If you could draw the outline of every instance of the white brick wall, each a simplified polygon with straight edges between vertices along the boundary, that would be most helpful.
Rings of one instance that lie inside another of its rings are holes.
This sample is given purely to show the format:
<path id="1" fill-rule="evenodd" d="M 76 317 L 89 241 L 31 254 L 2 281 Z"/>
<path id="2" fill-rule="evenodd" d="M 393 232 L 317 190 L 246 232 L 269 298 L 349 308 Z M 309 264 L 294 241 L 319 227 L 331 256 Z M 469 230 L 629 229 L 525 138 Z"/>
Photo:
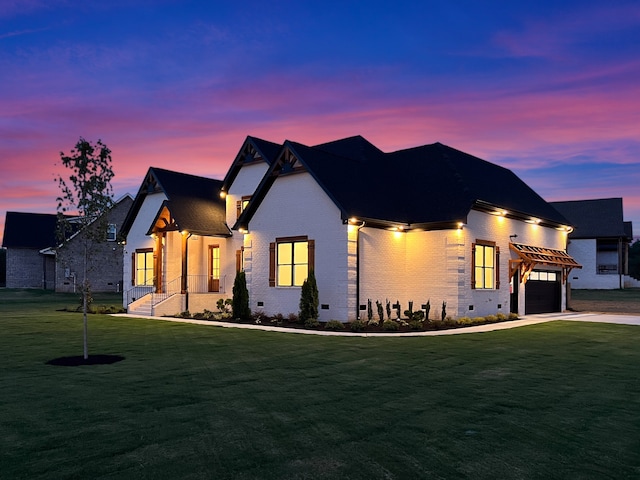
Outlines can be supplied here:
<path id="1" fill-rule="evenodd" d="M 320 320 L 338 319 L 344 321 L 355 316 L 349 309 L 348 292 L 347 226 L 343 224 L 338 209 L 307 172 L 277 178 L 249 225 L 250 232 L 245 239 L 245 267 L 250 295 L 250 307 L 253 311 L 260 310 L 256 302 L 264 302 L 264 311 L 269 314 L 299 313 L 300 287 L 269 287 L 269 244 L 279 237 L 306 235 L 315 241 L 315 271 L 319 293 L 319 304 L 329 305 L 329 309 L 319 309 Z"/>
<path id="2" fill-rule="evenodd" d="M 396 232 L 366 227 L 361 230 L 361 287 L 360 304 L 365 305 L 371 299 L 375 318 L 378 318 L 374 301 L 379 300 L 384 305 L 387 299 L 393 304 L 400 301 L 402 315 L 408 307 L 408 302 L 413 301 L 413 311 L 420 309 L 421 305 L 430 301 L 431 307 L 430 318 L 439 318 L 443 301 L 447 301 L 447 314 L 456 316 L 459 289 L 458 278 L 460 248 L 456 231 L 405 232 Z M 361 318 L 366 317 L 366 309 L 361 314 Z"/>
<path id="3" fill-rule="evenodd" d="M 162 203 L 167 197 L 161 193 L 155 193 L 147 195 L 127 235 L 125 247 L 123 251 L 123 268 L 124 292 L 132 288 L 131 282 L 132 272 L 131 255 L 138 249 L 154 247 L 154 240 L 146 234 Z M 123 303 L 126 308 L 126 300 L 127 296 L 123 294 Z"/>
<path id="4" fill-rule="evenodd" d="M 583 269 L 575 269 L 570 273 L 569 280 L 573 289 L 613 289 L 620 288 L 620 277 L 616 274 L 598 274 L 597 269 L 597 265 L 598 261 L 596 253 L 597 249 L 597 243 L 595 239 L 572 239 L 569 244 L 568 248 L 568 252 L 576 261 L 582 265 Z M 611 252 L 611 257 L 610 261 L 600 260 L 604 263 L 617 264 L 618 260 L 616 252 Z"/>
<path id="5" fill-rule="evenodd" d="M 509 259 L 516 260 L 519 256 L 509 249 L 510 235 L 518 235 L 512 242 L 555 249 L 565 250 L 567 234 L 558 230 L 517 220 L 475 211 L 469 213 L 467 224 L 463 229 L 465 241 L 465 263 L 468 271 L 471 266 L 471 246 L 477 239 L 495 241 L 500 248 L 500 274 L 501 286 L 500 290 L 474 290 L 470 288 L 471 273 L 469 272 L 465 281 L 464 295 L 461 299 L 459 311 L 459 315 L 473 316 L 493 314 L 499 312 L 509 313 L 510 296 L 508 272 Z M 520 315 L 524 315 L 525 309 L 525 285 L 520 284 L 518 306 Z M 562 291 L 562 309 L 566 309 L 566 291 L 563 284 Z M 551 270 L 560 271 L 558 268 L 543 266 L 544 270 Z M 473 305 L 475 310 L 469 311 L 468 306 Z"/>

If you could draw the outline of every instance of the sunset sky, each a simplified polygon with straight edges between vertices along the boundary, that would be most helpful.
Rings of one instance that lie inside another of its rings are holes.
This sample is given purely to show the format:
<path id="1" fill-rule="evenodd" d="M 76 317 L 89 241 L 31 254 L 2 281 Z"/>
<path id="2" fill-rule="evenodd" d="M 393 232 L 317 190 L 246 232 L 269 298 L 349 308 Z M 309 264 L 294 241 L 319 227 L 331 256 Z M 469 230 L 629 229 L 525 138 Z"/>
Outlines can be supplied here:
<path id="1" fill-rule="evenodd" d="M 624 197 L 625 220 L 634 221 L 634 234 L 640 235 L 640 5 L 638 1 L 543 0 L 536 2 L 492 1 L 325 1 L 54 0 L 0 0 L 0 232 L 2 236 L 6 211 L 54 213 L 58 187 L 53 180 L 60 151 L 68 153 L 81 136 L 92 141 L 102 140 L 112 149 L 116 198 L 127 192 L 134 195 L 150 165 L 221 179 L 248 134 L 280 143 L 287 139 L 311 145 L 360 134 L 386 152 L 438 141 L 511 169 L 548 201 Z"/>

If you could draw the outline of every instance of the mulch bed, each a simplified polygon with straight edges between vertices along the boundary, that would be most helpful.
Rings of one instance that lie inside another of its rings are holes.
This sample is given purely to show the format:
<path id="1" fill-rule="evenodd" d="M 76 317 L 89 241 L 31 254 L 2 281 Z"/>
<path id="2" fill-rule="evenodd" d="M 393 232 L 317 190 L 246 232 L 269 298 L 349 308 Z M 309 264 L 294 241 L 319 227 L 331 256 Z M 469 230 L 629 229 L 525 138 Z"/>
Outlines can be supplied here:
<path id="1" fill-rule="evenodd" d="M 76 356 L 60 357 L 44 362 L 49 365 L 62 366 L 68 366 L 97 365 L 103 365 L 116 363 L 125 359 L 126 358 L 118 355 L 95 354 L 93 355 L 89 355 L 86 361 L 83 356 Z"/>

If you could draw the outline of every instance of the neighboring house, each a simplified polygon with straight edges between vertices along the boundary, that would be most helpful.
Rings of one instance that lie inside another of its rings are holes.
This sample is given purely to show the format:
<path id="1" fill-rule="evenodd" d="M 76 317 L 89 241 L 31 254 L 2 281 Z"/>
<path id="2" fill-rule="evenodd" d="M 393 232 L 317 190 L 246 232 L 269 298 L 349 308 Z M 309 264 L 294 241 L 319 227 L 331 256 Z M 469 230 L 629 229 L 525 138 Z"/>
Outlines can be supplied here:
<path id="1" fill-rule="evenodd" d="M 56 234 L 57 214 L 28 213 L 22 212 L 6 212 L 3 245 L 6 249 L 6 288 L 31 288 L 54 289 L 55 275 L 55 258 L 43 255 L 39 252 L 45 248 L 55 247 L 56 241 Z"/>
<path id="2" fill-rule="evenodd" d="M 624 288 L 628 274 L 628 256 L 630 243 L 633 239 L 632 223 L 623 220 L 623 198 L 608 198 L 571 201 L 555 202 L 550 203 L 569 220 L 574 229 L 569 236 L 568 253 L 584 266 L 580 272 L 573 272 L 570 278 L 571 287 L 575 289 L 609 289 Z"/>
<path id="3" fill-rule="evenodd" d="M 87 275 L 92 292 L 121 292 L 123 288 L 123 240 L 120 234 L 120 230 L 133 201 L 131 195 L 127 194 L 114 202 L 113 206 L 106 214 L 106 219 L 98 223 L 88 225 L 86 229 L 91 230 L 99 224 L 101 229 L 106 225 L 107 231 L 106 242 L 87 243 L 92 250 L 88 256 Z M 57 259 L 55 274 L 55 291 L 60 292 L 77 292 L 83 279 L 84 263 L 85 259 L 84 252 L 87 230 L 81 230 L 73 235 L 65 244 L 57 249 L 45 249 L 40 252 L 46 256 L 52 256 Z"/>
<path id="4" fill-rule="evenodd" d="M 566 308 L 566 281 L 570 271 L 581 266 L 566 253 L 567 234 L 571 229 L 569 221 L 509 170 L 438 143 L 386 154 L 363 138 L 356 136 L 312 147 L 289 141 L 280 145 L 248 136 L 223 182 L 150 168 L 123 227 L 127 238 L 125 272 L 134 284 L 123 299 L 130 311 L 158 315 L 215 308 L 215 299 L 231 296 L 230 284 L 239 268 L 246 272 L 251 309 L 269 314 L 298 312 L 301 285 L 312 267 L 318 283 L 321 321 L 336 319 L 344 322 L 366 315 L 368 301 L 399 302 L 403 312 L 413 300 L 415 310 L 429 301 L 437 317 L 444 301 L 447 314 L 458 317 L 517 312 L 521 314 L 560 311 Z"/>
<path id="5" fill-rule="evenodd" d="M 81 231 L 74 233 L 65 245 L 56 249 L 57 239 L 57 224 L 58 218 L 56 214 L 48 214 L 13 212 L 7 212 L 6 217 L 3 244 L 6 249 L 6 288 L 38 288 L 54 290 L 58 292 L 74 292 L 82 278 L 84 256 L 83 251 L 83 240 L 85 233 Z M 107 214 L 108 232 L 109 241 L 96 245 L 91 254 L 92 263 L 88 267 L 89 278 L 94 292 L 122 291 L 122 242 L 118 242 L 120 227 L 133 201 L 130 195 L 124 195 Z"/>

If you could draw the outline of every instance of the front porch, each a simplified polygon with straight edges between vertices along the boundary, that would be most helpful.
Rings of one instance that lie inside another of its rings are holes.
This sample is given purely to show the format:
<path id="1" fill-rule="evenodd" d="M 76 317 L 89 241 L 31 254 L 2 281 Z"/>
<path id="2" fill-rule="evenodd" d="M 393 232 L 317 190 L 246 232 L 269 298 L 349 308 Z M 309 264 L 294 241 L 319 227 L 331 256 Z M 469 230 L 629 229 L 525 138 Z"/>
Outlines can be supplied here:
<path id="1" fill-rule="evenodd" d="M 125 292 L 127 313 L 148 316 L 157 316 L 174 315 L 185 311 L 200 312 L 206 310 L 217 311 L 217 300 L 230 298 L 231 293 L 227 291 L 226 275 L 215 279 L 208 275 L 186 275 L 184 283 L 182 275 L 171 281 L 163 283 L 162 288 L 158 289 L 154 286 L 136 286 Z"/>

